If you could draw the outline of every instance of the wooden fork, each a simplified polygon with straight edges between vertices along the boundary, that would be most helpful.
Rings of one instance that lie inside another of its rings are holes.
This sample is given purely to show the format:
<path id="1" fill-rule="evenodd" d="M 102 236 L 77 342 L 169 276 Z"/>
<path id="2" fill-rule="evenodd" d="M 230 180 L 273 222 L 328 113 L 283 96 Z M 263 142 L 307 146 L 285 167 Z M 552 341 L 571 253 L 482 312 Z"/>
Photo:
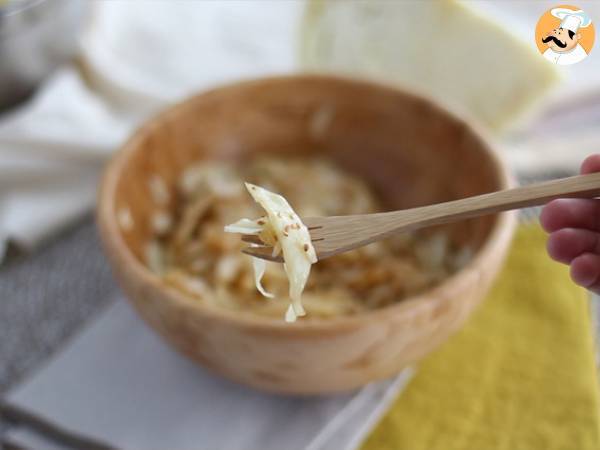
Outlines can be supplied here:
<path id="1" fill-rule="evenodd" d="M 319 260 L 366 245 L 394 234 L 500 212 L 527 207 L 542 205 L 557 198 L 592 198 L 600 196 L 600 172 L 549 181 L 427 206 L 403 210 L 372 214 L 305 218 L 301 220 L 308 227 L 317 256 Z M 271 246 L 247 247 L 242 250 L 245 254 L 272 261 L 283 262 L 282 256 L 273 257 Z M 241 240 L 253 244 L 263 244 L 257 236 L 243 235 Z"/>

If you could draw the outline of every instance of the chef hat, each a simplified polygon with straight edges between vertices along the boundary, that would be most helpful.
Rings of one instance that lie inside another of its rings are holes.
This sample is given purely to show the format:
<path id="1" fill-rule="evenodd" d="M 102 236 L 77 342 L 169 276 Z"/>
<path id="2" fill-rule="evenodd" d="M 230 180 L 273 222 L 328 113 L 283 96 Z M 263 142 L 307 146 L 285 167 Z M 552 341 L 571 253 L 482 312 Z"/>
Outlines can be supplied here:
<path id="1" fill-rule="evenodd" d="M 575 11 L 565 8 L 555 8 L 551 10 L 551 14 L 556 17 L 561 19 L 560 27 L 564 29 L 574 31 L 572 32 L 577 32 L 580 27 L 584 28 L 590 25 L 591 19 L 583 10 L 579 10 Z"/>

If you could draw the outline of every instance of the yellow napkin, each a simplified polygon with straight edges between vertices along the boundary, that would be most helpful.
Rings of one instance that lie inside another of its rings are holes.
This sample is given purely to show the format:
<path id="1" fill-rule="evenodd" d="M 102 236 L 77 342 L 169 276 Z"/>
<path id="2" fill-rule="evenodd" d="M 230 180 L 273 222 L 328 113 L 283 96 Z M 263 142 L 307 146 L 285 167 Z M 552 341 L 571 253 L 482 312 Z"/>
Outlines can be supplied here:
<path id="1" fill-rule="evenodd" d="M 600 427 L 599 394 L 587 292 L 571 284 L 567 268 L 550 260 L 545 253 L 545 233 L 537 226 L 529 225 L 520 227 L 505 267 L 488 299 L 474 314 L 465 327 L 438 350 L 422 361 L 415 377 L 365 443 L 362 450 L 600 450 Z"/>

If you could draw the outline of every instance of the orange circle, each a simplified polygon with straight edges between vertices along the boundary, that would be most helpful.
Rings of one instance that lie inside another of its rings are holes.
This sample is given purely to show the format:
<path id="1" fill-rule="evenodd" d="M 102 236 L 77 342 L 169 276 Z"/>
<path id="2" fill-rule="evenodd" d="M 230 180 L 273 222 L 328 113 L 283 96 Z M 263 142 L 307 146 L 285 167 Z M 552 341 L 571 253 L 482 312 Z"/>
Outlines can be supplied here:
<path id="1" fill-rule="evenodd" d="M 569 5 L 557 5 L 544 13 L 538 21 L 535 32 L 535 44 L 542 55 L 548 48 L 542 41 L 542 38 L 550 31 L 559 27 L 561 20 L 551 14 L 551 10 L 555 8 L 566 8 L 575 11 L 582 9 L 575 6 Z M 588 27 L 578 29 L 577 34 L 582 34 L 579 43 L 584 49 L 588 55 L 591 51 L 593 47 L 595 39 L 595 29 L 593 21 Z"/>

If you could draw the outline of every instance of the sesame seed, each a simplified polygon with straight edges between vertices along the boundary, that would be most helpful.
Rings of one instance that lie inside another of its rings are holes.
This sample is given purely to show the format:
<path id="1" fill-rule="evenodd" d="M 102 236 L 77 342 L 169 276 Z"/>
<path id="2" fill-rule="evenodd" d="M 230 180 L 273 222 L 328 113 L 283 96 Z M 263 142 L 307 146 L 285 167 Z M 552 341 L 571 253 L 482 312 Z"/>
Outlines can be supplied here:
<path id="1" fill-rule="evenodd" d="M 308 244 L 304 244 L 303 248 L 305 252 L 308 252 L 309 247 Z"/>

